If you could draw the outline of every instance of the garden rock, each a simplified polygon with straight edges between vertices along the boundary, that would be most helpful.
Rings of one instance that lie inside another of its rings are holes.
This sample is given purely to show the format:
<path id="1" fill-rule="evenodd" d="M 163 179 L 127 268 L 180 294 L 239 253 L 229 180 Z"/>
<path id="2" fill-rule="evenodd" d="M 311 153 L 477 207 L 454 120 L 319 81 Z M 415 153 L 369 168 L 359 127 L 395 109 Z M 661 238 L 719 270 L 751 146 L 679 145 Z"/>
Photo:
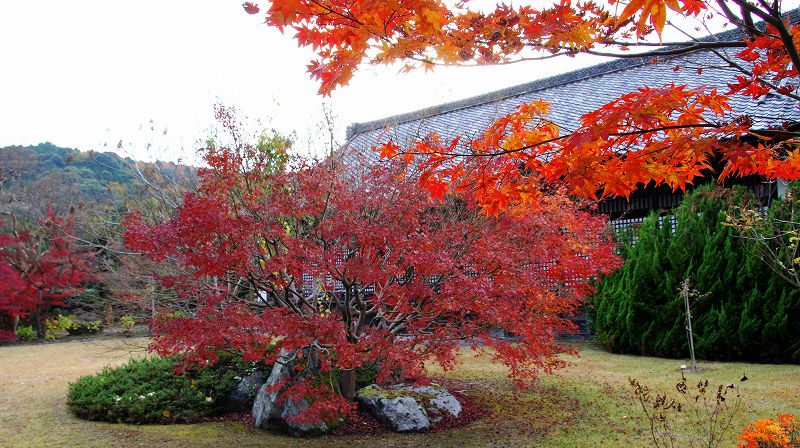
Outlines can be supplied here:
<path id="1" fill-rule="evenodd" d="M 395 431 L 400 432 L 422 431 L 430 428 L 431 423 L 424 408 L 412 394 L 405 395 L 406 391 L 383 389 L 376 385 L 371 385 L 361 389 L 357 393 L 357 399 L 361 407 L 368 411 L 377 419 Z"/>
<path id="2" fill-rule="evenodd" d="M 281 419 L 290 433 L 295 436 L 312 435 L 319 435 L 327 432 L 330 428 L 324 422 L 319 424 L 303 423 L 297 423 L 292 421 L 292 417 L 306 410 L 310 406 L 306 400 L 301 400 L 296 403 L 293 399 L 289 399 L 283 404 L 280 415 Z"/>
<path id="3" fill-rule="evenodd" d="M 302 412 L 308 408 L 309 404 L 304 399 L 297 402 L 290 398 L 278 404 L 278 398 L 297 377 L 294 371 L 295 363 L 295 357 L 282 352 L 273 367 L 269 377 L 258 390 L 253 406 L 252 414 L 255 419 L 255 426 L 264 429 L 286 429 L 291 434 L 296 436 L 305 435 L 317 435 L 325 433 L 332 428 L 324 423 L 316 424 L 299 424 L 292 421 L 292 417 Z M 314 374 L 318 371 L 313 366 L 304 374 Z M 278 387 L 277 384 L 283 384 L 283 387 Z"/>
<path id="4" fill-rule="evenodd" d="M 243 377 L 235 389 L 227 396 L 226 409 L 232 412 L 241 412 L 246 410 L 252 406 L 255 398 L 258 393 L 261 386 L 265 384 L 264 372 L 256 370 L 249 375 Z"/>
<path id="5" fill-rule="evenodd" d="M 269 429 L 270 421 L 281 418 L 281 411 L 280 406 L 277 402 L 277 398 L 284 390 L 279 388 L 274 387 L 291 374 L 293 365 L 292 360 L 288 355 L 282 354 L 274 365 L 270 374 L 267 380 L 259 389 L 253 405 L 252 412 L 257 427 L 264 429 Z"/>
<path id="6" fill-rule="evenodd" d="M 395 386 L 395 390 L 403 390 L 411 392 L 425 408 L 429 418 L 433 423 L 437 423 L 447 417 L 458 418 L 462 410 L 460 402 L 446 389 L 440 386 L 424 386 L 416 387 L 402 385 L 404 386 Z"/>

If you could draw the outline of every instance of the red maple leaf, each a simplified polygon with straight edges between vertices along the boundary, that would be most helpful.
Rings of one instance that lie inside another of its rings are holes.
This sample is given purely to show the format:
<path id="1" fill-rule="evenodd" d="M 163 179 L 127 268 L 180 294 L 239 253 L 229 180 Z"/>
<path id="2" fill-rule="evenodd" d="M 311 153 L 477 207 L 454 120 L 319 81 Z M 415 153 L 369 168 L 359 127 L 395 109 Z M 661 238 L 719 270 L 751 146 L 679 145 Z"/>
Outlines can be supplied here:
<path id="1" fill-rule="evenodd" d="M 260 12 L 260 9 L 257 4 L 255 4 L 251 2 L 244 2 L 242 6 L 247 13 L 252 15 Z"/>

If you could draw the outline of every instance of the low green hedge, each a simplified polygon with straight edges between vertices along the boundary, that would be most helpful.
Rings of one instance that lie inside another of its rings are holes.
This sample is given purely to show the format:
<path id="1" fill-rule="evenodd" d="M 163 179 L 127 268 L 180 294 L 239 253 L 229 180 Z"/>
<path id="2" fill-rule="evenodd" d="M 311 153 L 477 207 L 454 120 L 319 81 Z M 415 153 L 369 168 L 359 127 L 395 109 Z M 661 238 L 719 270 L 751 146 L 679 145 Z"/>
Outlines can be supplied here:
<path id="1" fill-rule="evenodd" d="M 189 422 L 222 413 L 225 408 L 225 399 L 235 388 L 242 377 L 253 371 L 253 364 L 244 364 L 239 357 L 225 356 L 215 365 L 178 375 L 174 371 L 177 357 L 133 359 L 125 365 L 114 368 L 106 368 L 96 375 L 85 376 L 70 384 L 67 404 L 77 416 L 91 420 L 139 424 Z"/>

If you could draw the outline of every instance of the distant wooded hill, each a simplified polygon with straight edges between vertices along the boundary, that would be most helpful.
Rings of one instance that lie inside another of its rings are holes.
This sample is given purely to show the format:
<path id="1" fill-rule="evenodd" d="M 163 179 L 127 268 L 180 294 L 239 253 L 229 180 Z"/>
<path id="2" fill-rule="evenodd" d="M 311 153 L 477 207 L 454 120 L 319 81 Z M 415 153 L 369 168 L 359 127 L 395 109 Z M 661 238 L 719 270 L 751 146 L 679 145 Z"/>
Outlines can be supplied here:
<path id="1" fill-rule="evenodd" d="M 136 162 L 130 158 L 124 158 L 112 152 L 79 151 L 75 149 L 59 147 L 51 143 L 43 143 L 33 146 L 12 146 L 0 148 L 0 180 L 6 190 L 23 189 L 33 194 L 48 196 L 53 201 L 94 203 L 113 202 L 141 194 L 145 184 L 135 170 Z M 195 177 L 196 168 L 164 162 L 149 164 L 139 162 L 138 167 L 147 177 L 157 172 L 163 175 L 179 177 L 184 176 Z"/>

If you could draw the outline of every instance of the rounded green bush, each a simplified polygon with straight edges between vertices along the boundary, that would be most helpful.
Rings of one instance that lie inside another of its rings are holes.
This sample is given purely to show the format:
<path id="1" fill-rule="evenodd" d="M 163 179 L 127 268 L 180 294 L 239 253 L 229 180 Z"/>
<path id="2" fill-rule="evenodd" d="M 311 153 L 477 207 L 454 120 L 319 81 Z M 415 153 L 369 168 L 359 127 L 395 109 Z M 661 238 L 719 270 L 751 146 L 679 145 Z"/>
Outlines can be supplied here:
<path id="1" fill-rule="evenodd" d="M 174 369 L 178 358 L 144 358 L 129 361 L 126 365 L 114 368 L 106 368 L 96 375 L 85 376 L 70 384 L 67 403 L 73 413 L 82 418 L 102 421 L 139 424 L 185 422 L 193 421 L 224 412 L 226 398 L 237 385 L 241 377 L 252 372 L 254 365 L 242 363 L 241 359 L 229 355 L 223 357 L 214 365 L 176 375 Z"/>

